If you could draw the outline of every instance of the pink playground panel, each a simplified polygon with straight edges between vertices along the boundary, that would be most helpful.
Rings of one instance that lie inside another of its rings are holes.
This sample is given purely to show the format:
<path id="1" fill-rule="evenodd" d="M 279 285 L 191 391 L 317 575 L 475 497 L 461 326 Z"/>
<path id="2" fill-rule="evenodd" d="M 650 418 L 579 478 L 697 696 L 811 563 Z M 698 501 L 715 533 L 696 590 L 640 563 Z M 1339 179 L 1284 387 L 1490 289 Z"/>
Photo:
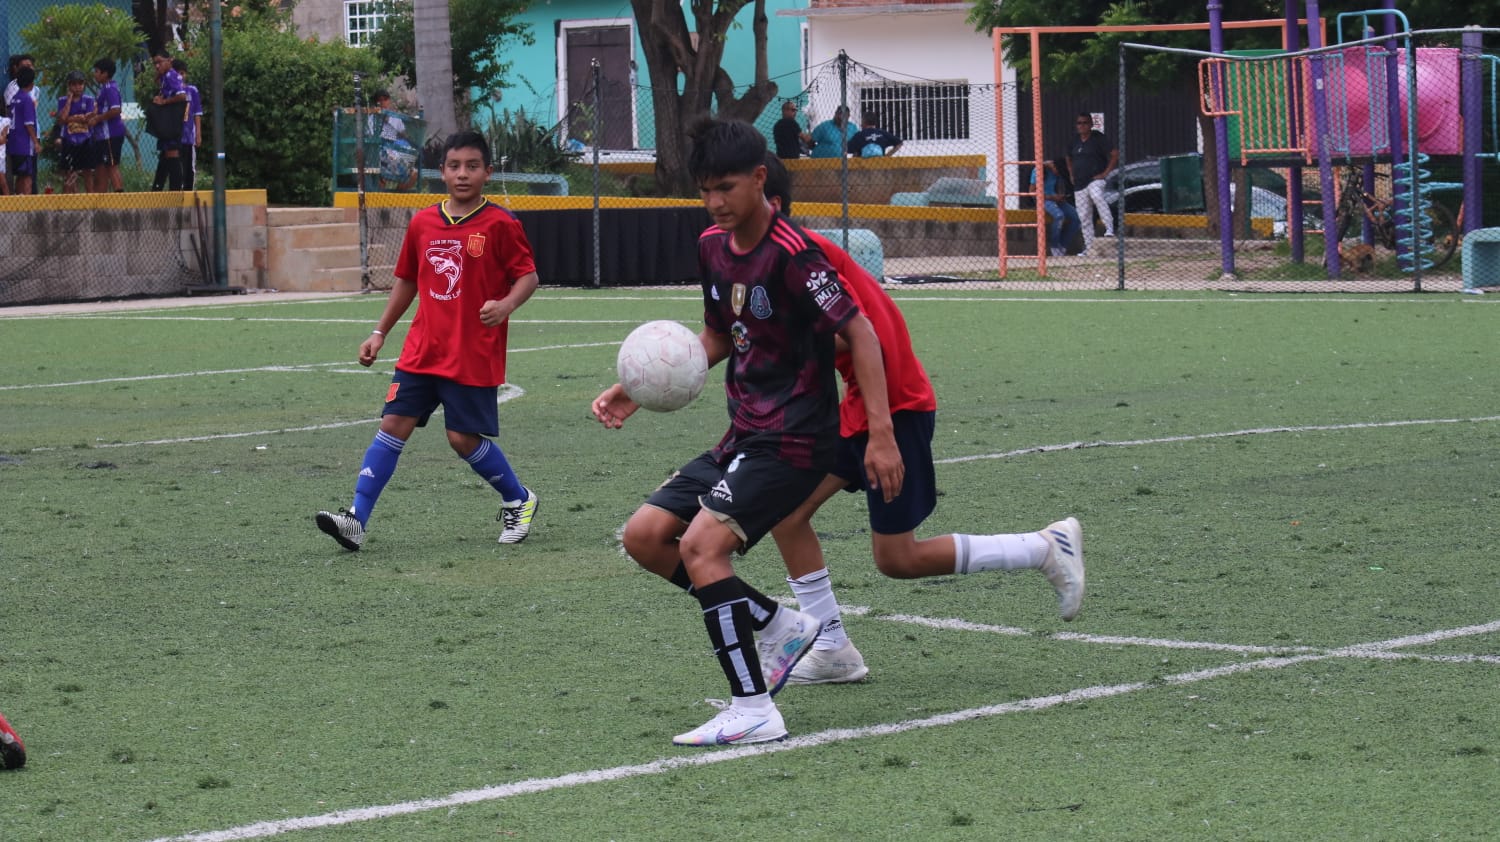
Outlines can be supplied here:
<path id="1" fill-rule="evenodd" d="M 1435 47 L 1416 49 L 1417 113 L 1417 150 L 1432 155 L 1457 155 L 1462 153 L 1461 139 L 1459 48 Z M 1382 93 L 1382 101 L 1372 103 L 1364 47 L 1353 47 L 1343 51 L 1344 102 L 1336 102 L 1331 95 L 1327 106 L 1331 114 L 1343 109 L 1347 114 L 1349 156 L 1368 156 L 1377 151 L 1385 154 L 1389 149 L 1372 150 L 1371 117 L 1387 121 L 1390 104 Z M 1402 140 L 1406 139 L 1407 125 L 1406 69 L 1404 56 L 1397 54 L 1398 87 Z M 1305 126 L 1307 147 L 1313 150 L 1313 127 L 1310 122 Z M 1384 72 L 1384 62 L 1374 65 L 1374 72 Z M 1388 134 L 1388 130 L 1381 130 L 1372 134 L 1381 138 Z M 1385 89 L 1377 83 L 1378 92 Z"/>

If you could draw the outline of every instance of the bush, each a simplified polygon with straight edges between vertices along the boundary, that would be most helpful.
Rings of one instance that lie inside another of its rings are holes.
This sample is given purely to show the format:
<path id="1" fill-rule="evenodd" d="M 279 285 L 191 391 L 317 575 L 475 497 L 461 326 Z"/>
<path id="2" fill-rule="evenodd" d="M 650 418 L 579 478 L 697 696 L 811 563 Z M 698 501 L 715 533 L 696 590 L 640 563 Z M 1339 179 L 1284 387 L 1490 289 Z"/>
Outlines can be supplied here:
<path id="1" fill-rule="evenodd" d="M 223 32 L 225 155 L 228 188 L 264 188 L 271 204 L 322 206 L 331 201 L 332 131 L 334 109 L 353 104 L 353 73 L 368 74 L 367 88 L 378 70 L 373 54 L 338 42 L 306 41 L 287 31 L 265 27 Z M 190 80 L 205 91 L 210 69 L 206 41 L 188 59 Z M 204 148 L 211 146 L 212 106 L 205 97 L 203 122 Z"/>

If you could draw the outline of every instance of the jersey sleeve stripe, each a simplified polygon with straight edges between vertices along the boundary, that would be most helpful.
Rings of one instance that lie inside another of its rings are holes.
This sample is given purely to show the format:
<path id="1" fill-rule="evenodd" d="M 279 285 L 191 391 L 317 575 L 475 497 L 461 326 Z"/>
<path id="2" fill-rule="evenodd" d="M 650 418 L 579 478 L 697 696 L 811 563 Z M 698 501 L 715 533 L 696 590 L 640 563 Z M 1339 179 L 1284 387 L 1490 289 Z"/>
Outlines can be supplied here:
<path id="1" fill-rule="evenodd" d="M 807 249 L 808 245 L 806 238 L 789 225 L 785 224 L 783 220 L 778 220 L 771 230 L 771 238 L 790 254 L 797 254 Z"/>

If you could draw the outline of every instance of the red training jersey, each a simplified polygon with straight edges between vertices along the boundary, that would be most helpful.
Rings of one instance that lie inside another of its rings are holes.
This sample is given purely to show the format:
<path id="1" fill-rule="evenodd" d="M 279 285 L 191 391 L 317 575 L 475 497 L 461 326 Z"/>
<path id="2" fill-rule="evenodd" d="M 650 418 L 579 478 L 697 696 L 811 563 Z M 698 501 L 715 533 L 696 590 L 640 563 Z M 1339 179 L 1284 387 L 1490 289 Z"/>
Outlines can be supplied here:
<path id="1" fill-rule="evenodd" d="M 805 236 L 821 248 L 843 282 L 845 288 L 872 325 L 881 345 L 890 411 L 936 411 L 936 398 L 932 385 L 912 346 L 910 335 L 901 311 L 877 281 L 847 253 L 825 237 L 813 231 L 805 230 Z M 852 355 L 845 350 L 837 354 L 835 364 L 847 386 L 840 407 L 841 435 L 846 438 L 869 431 L 863 398 L 854 373 Z"/>
<path id="2" fill-rule="evenodd" d="M 508 321 L 492 328 L 481 324 L 479 312 L 486 301 L 505 297 L 516 280 L 535 271 L 533 253 L 519 220 L 507 210 L 487 201 L 461 219 L 449 216 L 442 203 L 423 209 L 414 214 L 405 235 L 394 273 L 400 279 L 416 282 L 418 306 L 396 365 L 402 371 L 443 377 L 468 386 L 497 386 L 505 382 Z"/>

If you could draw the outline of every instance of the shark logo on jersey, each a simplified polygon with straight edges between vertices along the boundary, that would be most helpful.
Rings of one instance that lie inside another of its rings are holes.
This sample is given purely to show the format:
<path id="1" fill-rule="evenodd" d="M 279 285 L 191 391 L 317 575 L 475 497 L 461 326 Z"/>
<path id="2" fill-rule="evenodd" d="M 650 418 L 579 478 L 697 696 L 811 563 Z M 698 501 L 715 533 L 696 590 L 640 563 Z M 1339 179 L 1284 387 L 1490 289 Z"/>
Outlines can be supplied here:
<path id="1" fill-rule="evenodd" d="M 441 292 L 434 290 L 428 292 L 436 300 L 450 300 L 458 296 L 458 286 L 463 270 L 463 244 L 457 240 L 433 240 L 426 250 L 425 257 L 437 275 L 447 282 L 447 288 Z"/>
<path id="2" fill-rule="evenodd" d="M 768 319 L 772 314 L 772 309 L 768 294 L 763 286 L 757 286 L 751 291 L 749 304 L 751 314 L 762 320 Z"/>

